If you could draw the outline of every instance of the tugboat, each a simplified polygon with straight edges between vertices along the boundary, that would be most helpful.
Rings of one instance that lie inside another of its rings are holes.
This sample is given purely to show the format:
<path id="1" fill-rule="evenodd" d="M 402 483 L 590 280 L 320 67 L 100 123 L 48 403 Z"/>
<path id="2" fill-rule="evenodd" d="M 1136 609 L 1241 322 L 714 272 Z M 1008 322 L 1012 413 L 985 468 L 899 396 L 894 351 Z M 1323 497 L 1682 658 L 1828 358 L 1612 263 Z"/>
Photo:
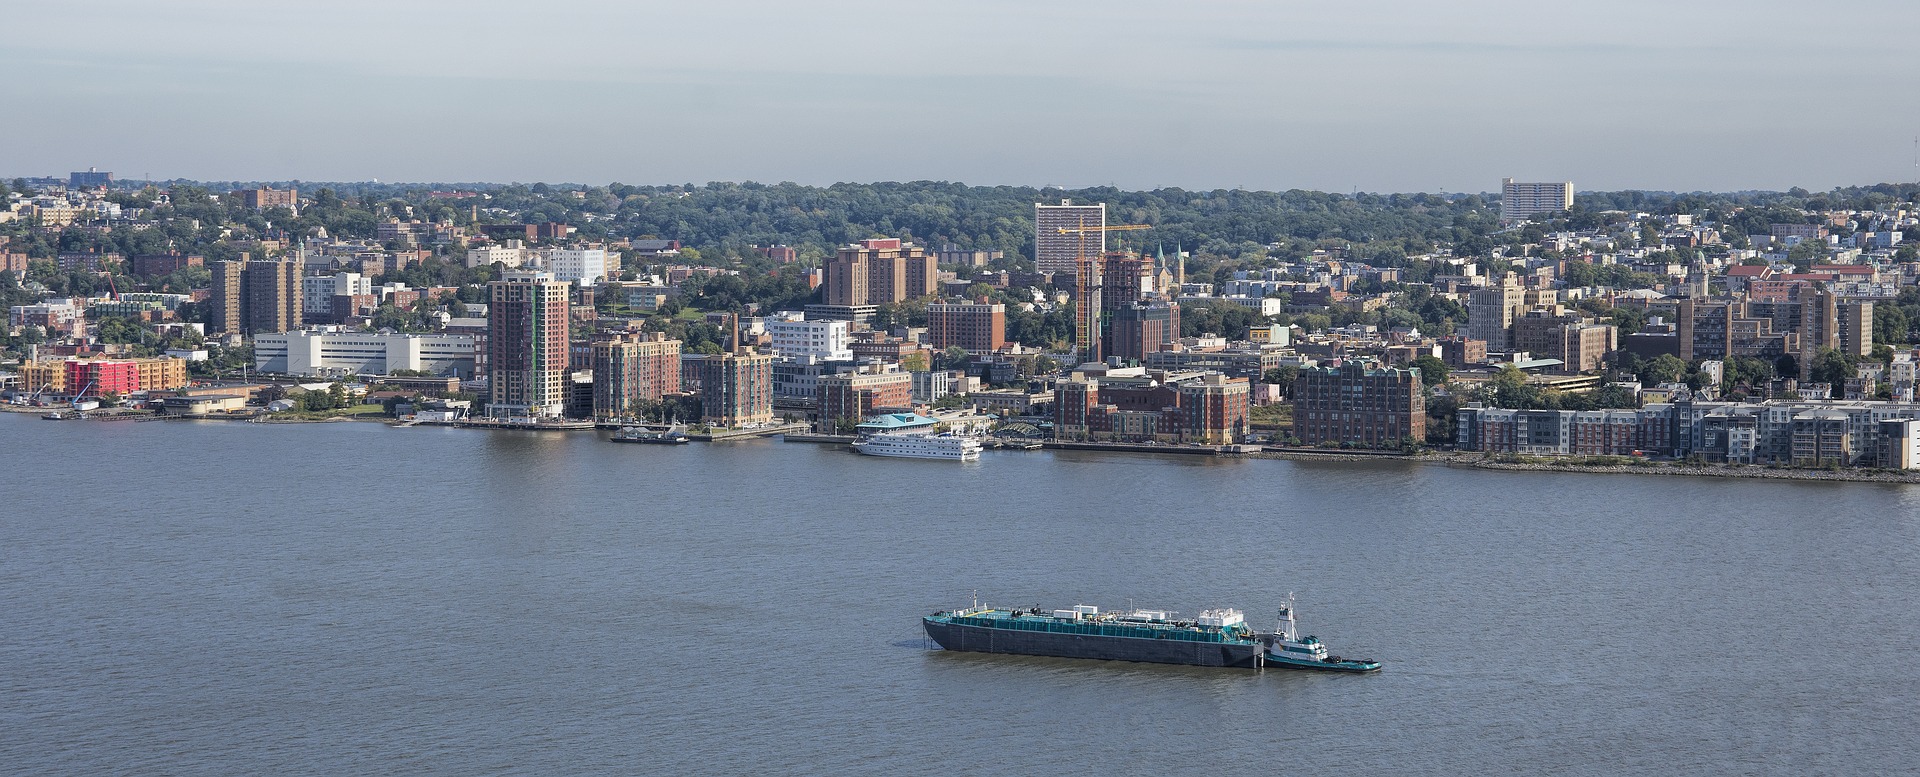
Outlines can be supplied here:
<path id="1" fill-rule="evenodd" d="M 1290 592 L 1287 605 L 1280 609 L 1276 628 L 1273 633 L 1260 635 L 1263 648 L 1262 665 L 1322 671 L 1357 673 L 1377 671 L 1382 667 L 1380 662 L 1370 659 L 1346 659 L 1336 655 L 1330 655 L 1327 647 L 1314 636 L 1299 638 L 1294 613 L 1294 596 Z"/>
<path id="2" fill-rule="evenodd" d="M 691 438 L 686 434 L 685 424 L 673 423 L 664 432 L 637 426 L 624 426 L 609 437 L 612 442 L 621 443 L 664 444 L 683 444 L 691 442 Z"/>

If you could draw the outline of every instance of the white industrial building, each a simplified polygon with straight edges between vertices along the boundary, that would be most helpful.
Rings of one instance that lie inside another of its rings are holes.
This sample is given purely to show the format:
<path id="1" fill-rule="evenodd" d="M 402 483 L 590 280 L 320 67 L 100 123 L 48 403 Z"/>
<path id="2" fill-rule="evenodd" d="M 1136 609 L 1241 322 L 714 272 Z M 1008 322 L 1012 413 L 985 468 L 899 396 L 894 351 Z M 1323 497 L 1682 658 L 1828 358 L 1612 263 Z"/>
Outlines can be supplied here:
<path id="1" fill-rule="evenodd" d="M 369 332 L 348 330 L 338 327 L 317 327 L 296 331 L 260 335 L 255 338 L 255 367 L 260 372 L 296 375 L 335 376 L 357 374 L 387 374 L 395 370 L 423 370 L 433 374 L 471 377 L 474 373 L 476 338 L 468 335 Z"/>

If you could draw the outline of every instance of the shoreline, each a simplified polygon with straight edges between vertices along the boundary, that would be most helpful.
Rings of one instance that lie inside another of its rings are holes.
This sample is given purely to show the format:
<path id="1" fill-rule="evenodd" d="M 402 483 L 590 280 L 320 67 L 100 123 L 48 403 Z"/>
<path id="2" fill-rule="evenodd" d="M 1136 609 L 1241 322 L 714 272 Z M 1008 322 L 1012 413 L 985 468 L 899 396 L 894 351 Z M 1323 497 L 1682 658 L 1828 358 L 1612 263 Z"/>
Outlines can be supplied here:
<path id="1" fill-rule="evenodd" d="M 1762 465 L 1732 465 L 1694 464 L 1658 462 L 1645 464 L 1610 465 L 1546 462 L 1510 463 L 1472 459 L 1449 458 L 1429 461 L 1451 467 L 1501 471 L 1542 472 L 1562 472 L 1592 474 L 1642 474 L 1649 475 L 1748 479 L 1886 483 L 1891 484 L 1920 484 L 1920 471 L 1906 472 L 1872 469 L 1802 469 L 1769 467 Z"/>
<path id="2" fill-rule="evenodd" d="M 1209 447 L 1204 449 L 1107 443 L 1101 444 L 1044 444 L 1048 450 L 1093 450 L 1118 453 L 1210 455 L 1229 458 L 1352 463 L 1372 461 L 1396 461 L 1461 469 L 1522 472 L 1553 472 L 1602 475 L 1636 475 L 1899 484 L 1920 484 L 1920 471 L 1896 471 L 1876 469 L 1802 469 L 1747 465 L 1697 464 L 1660 461 L 1624 464 L 1592 464 L 1570 461 L 1500 462 L 1478 453 L 1432 452 L 1415 455 L 1355 452 L 1330 449 L 1325 452 L 1294 449 L 1263 448 L 1253 451 L 1234 451 Z M 164 416 L 135 412 L 85 420 L 198 420 L 233 421 L 289 425 L 343 422 L 376 422 L 392 427 L 391 419 L 366 415 L 338 416 L 330 418 L 287 418 L 224 416 Z M 795 436 L 797 442 L 840 442 L 838 436 L 788 435 L 787 429 L 763 430 L 717 436 L 707 442 L 746 437 Z M 17 414 L 46 413 L 50 408 L 0 407 L 0 411 Z M 486 425 L 461 425 L 486 430 Z"/>

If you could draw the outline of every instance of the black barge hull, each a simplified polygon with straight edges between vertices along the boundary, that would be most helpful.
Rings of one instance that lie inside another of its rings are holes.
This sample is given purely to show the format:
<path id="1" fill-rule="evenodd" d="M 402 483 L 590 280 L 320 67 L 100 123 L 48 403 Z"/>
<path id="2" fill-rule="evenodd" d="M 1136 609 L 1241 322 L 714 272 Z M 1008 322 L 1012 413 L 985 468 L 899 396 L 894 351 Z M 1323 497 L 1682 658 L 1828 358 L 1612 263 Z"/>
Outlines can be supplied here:
<path id="1" fill-rule="evenodd" d="M 1258 668 L 1262 650 L 1261 645 L 1205 642 L 1165 639 L 1150 639 L 994 629 L 925 620 L 924 625 L 929 636 L 944 649 L 955 651 L 1111 660 L 1216 667 Z"/>

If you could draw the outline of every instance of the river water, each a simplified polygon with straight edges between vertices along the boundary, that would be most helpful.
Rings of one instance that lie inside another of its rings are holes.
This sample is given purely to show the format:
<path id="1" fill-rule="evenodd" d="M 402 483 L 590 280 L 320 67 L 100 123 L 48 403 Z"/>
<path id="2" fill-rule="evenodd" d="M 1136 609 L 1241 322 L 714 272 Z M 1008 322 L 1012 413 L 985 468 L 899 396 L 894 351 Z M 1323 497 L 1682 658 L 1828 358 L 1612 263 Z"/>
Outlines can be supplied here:
<path id="1" fill-rule="evenodd" d="M 1322 463 L 1089 453 L 989 452 L 976 464 L 865 458 L 831 447 L 763 441 L 666 447 L 608 445 L 601 436 L 330 424 L 46 422 L 7 414 L 0 432 L 0 772 L 43 774 L 1187 773 L 1245 767 L 1340 774 L 1894 773 L 1920 764 L 1920 486 L 1463 470 L 1396 462 Z M 1286 592 L 1297 592 L 1303 625 L 1344 655 L 1379 658 L 1387 668 L 1367 676 L 1221 670 L 938 652 L 920 638 L 918 616 L 967 602 L 972 590 L 994 605 L 1239 606 L 1263 629 Z"/>

